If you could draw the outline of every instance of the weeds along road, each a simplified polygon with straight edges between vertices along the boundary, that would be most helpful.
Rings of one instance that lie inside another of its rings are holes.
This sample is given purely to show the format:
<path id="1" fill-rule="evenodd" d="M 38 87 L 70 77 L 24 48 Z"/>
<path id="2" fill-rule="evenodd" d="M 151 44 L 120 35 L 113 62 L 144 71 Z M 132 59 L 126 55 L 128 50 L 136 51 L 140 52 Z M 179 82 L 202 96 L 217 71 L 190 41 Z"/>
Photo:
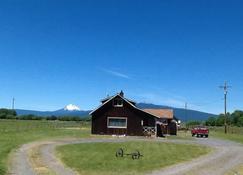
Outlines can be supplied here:
<path id="1" fill-rule="evenodd" d="M 196 144 L 208 146 L 214 148 L 213 152 L 207 155 L 182 163 L 170 166 L 170 167 L 155 171 L 150 174 L 151 175 L 207 175 L 211 174 L 216 175 L 220 175 L 224 174 L 240 164 L 243 164 L 243 146 L 237 143 L 229 141 L 210 138 L 206 139 L 200 138 L 192 140 L 177 140 L 157 139 L 154 141 L 167 142 L 171 142 L 181 144 L 185 143 L 188 144 Z M 48 141 L 44 141 L 34 142 L 29 144 L 25 144 L 12 155 L 11 165 L 9 170 L 9 174 L 20 175 L 31 175 L 46 174 L 69 175 L 74 175 L 79 174 L 71 169 L 63 165 L 58 158 L 55 157 L 55 147 L 61 145 L 83 143 L 106 142 L 122 142 L 132 140 L 135 138 L 131 138 L 127 138 L 111 139 L 67 139 Z M 136 139 L 139 140 L 144 140 L 142 139 Z"/>

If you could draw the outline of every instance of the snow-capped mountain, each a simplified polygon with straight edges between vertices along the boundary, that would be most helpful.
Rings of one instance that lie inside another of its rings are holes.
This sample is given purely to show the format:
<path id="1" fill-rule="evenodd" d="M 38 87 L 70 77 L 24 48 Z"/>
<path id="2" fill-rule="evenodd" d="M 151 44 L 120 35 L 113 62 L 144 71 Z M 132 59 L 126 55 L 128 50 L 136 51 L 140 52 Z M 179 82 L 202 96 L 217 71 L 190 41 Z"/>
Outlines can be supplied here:
<path id="1" fill-rule="evenodd" d="M 70 104 L 68 105 L 63 108 L 59 110 L 53 111 L 52 114 L 58 116 L 88 116 L 90 111 L 81 110 L 78 106 L 73 104 Z"/>
<path id="2" fill-rule="evenodd" d="M 68 105 L 63 108 L 65 111 L 81 111 L 81 110 L 78 106 L 71 104 Z"/>
<path id="3" fill-rule="evenodd" d="M 142 103 L 138 103 L 137 106 L 138 107 L 142 109 L 148 108 L 157 109 L 173 109 L 174 111 L 175 116 L 184 121 L 193 120 L 206 120 L 208 117 L 213 116 L 215 117 L 216 115 L 215 114 L 211 114 L 199 111 L 190 110 L 188 109 L 186 114 L 185 109 L 177 108 L 167 106 L 150 104 Z M 53 115 L 58 116 L 74 116 L 87 117 L 91 111 L 89 110 L 81 110 L 78 106 L 71 104 L 70 104 L 65 107 L 61 109 L 54 111 L 36 111 L 30 110 L 16 109 L 17 114 L 20 115 L 25 115 L 32 114 L 42 116 L 49 116 Z M 184 115 L 187 114 L 187 116 Z"/>
<path id="4" fill-rule="evenodd" d="M 52 111 L 36 111 L 26 110 L 16 109 L 17 114 L 20 115 L 26 115 L 30 114 L 42 116 L 50 116 L 54 115 L 57 116 L 74 116 L 87 117 L 91 111 L 89 110 L 82 110 L 77 106 L 73 104 L 70 104 L 66 106 L 65 107 L 58 110 Z"/>

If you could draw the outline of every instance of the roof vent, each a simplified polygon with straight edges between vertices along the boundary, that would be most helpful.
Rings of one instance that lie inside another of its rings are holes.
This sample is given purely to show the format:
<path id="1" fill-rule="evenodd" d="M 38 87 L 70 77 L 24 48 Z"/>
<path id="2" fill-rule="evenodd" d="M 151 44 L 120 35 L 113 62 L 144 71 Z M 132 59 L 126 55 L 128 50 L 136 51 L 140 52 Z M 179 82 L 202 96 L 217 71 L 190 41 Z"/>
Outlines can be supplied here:
<path id="1" fill-rule="evenodd" d="M 120 96 L 123 97 L 124 97 L 124 93 L 121 89 Z"/>

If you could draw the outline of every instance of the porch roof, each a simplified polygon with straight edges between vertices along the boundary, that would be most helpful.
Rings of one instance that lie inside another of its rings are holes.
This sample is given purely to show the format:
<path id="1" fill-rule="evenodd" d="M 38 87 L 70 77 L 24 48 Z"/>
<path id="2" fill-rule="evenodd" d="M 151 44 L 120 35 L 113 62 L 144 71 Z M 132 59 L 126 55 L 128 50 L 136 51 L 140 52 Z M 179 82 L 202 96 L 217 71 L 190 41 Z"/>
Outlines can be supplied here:
<path id="1" fill-rule="evenodd" d="M 143 111 L 144 111 L 159 118 L 164 119 L 173 119 L 173 110 L 171 109 L 143 109 Z"/>

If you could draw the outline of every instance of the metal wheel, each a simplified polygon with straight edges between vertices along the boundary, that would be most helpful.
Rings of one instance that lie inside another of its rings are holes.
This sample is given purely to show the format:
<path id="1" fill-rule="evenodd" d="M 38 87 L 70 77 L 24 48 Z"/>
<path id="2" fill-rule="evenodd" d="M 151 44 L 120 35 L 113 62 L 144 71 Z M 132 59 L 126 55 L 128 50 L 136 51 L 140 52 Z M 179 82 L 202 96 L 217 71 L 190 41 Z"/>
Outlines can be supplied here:
<path id="1" fill-rule="evenodd" d="M 123 149 L 121 148 L 119 148 L 116 153 L 116 157 L 123 157 L 124 153 Z"/>
<path id="2" fill-rule="evenodd" d="M 136 150 L 132 155 L 132 159 L 139 159 L 140 157 L 141 156 L 142 156 L 139 151 Z"/>

